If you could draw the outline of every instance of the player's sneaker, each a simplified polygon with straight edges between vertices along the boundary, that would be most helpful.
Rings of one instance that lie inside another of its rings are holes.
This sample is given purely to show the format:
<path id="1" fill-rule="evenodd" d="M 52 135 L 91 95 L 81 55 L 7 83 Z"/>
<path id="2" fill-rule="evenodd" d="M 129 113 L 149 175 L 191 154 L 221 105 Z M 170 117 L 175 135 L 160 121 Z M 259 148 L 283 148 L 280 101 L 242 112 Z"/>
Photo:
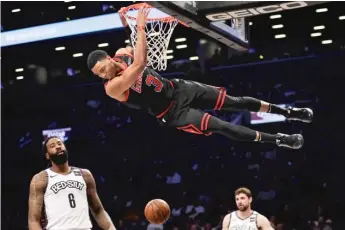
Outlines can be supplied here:
<path id="1" fill-rule="evenodd" d="M 288 107 L 288 110 L 289 114 L 287 118 L 289 120 L 295 120 L 304 122 L 309 123 L 311 123 L 313 118 L 313 111 L 309 108 L 298 108 Z"/>
<path id="2" fill-rule="evenodd" d="M 279 133 L 278 132 L 277 137 L 276 144 L 280 147 L 285 147 L 293 149 L 299 149 L 303 146 L 304 142 L 303 136 L 300 134 L 294 134 L 290 135 Z"/>

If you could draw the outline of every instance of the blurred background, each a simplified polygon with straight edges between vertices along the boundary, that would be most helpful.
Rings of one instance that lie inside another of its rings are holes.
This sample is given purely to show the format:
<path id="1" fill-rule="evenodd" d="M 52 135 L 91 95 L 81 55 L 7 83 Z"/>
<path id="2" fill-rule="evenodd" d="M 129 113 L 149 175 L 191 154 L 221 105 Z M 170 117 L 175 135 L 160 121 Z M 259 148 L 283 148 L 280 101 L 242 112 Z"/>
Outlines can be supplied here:
<path id="1" fill-rule="evenodd" d="M 69 150 L 71 165 L 90 169 L 96 180 L 100 197 L 118 230 L 131 229 L 220 229 L 223 216 L 236 209 L 233 191 L 243 185 L 253 191 L 253 208 L 267 216 L 278 229 L 345 229 L 345 223 L 343 218 L 345 186 L 343 176 L 345 172 L 343 144 L 344 139 L 343 84 L 345 73 L 345 6 L 343 2 L 331 2 L 306 8 L 274 14 L 260 15 L 249 18 L 250 52 L 238 53 L 202 34 L 181 25 L 177 26 L 170 41 L 167 70 L 161 73 L 164 77 L 189 79 L 208 84 L 226 87 L 230 96 L 251 96 L 284 106 L 309 107 L 314 110 L 315 117 L 312 124 L 291 123 L 279 116 L 258 113 L 222 112 L 209 112 L 225 120 L 267 132 L 302 133 L 305 138 L 305 146 L 300 150 L 290 150 L 264 144 L 235 142 L 216 135 L 208 137 L 196 136 L 173 129 L 161 128 L 154 118 L 139 110 L 131 110 L 106 96 L 101 81 L 87 69 L 86 60 L 88 53 L 96 49 L 103 49 L 110 54 L 129 43 L 116 13 L 121 7 L 130 5 L 134 2 L 1 2 L 1 42 L 2 174 L 2 229 L 14 230 L 27 229 L 27 205 L 30 180 L 34 174 L 46 168 L 47 164 L 41 151 L 42 143 L 49 135 L 57 135 L 64 139 Z M 143 215 L 145 204 L 154 197 L 168 201 L 172 210 L 172 216 L 164 226 L 149 226 Z M 94 25 L 86 22 L 93 16 L 108 16 Z M 84 18 L 82 26 L 67 24 Z M 64 30 L 58 30 L 52 25 L 62 25 Z M 49 35 L 51 39 L 41 40 Z M 99 229 L 95 223 L 93 229 Z"/>

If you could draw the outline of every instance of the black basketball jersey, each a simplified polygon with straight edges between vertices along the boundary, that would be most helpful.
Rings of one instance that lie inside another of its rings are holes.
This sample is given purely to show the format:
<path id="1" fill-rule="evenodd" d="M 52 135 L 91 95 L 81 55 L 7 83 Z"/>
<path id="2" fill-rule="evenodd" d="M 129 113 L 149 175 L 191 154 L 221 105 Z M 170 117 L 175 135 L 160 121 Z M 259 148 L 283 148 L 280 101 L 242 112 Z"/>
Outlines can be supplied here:
<path id="1" fill-rule="evenodd" d="M 156 72 L 153 69 L 146 67 L 142 74 L 138 78 L 135 84 L 130 87 L 126 92 L 126 99 L 122 103 L 130 107 L 145 109 L 147 109 L 149 113 L 158 117 L 165 112 L 171 106 L 174 87 L 172 82 L 167 79 L 162 77 Z M 116 55 L 113 59 L 118 62 L 121 62 L 125 68 L 132 64 L 133 60 L 132 56 L 124 55 Z"/>

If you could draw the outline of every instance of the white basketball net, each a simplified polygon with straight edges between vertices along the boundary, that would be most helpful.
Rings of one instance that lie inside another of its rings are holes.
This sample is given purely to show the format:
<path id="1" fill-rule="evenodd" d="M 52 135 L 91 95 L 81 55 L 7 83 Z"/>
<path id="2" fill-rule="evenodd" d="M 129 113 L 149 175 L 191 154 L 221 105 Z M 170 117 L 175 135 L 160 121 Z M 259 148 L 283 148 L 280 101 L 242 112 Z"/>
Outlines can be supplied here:
<path id="1" fill-rule="evenodd" d="M 171 36 L 174 29 L 178 23 L 178 20 L 158 10 L 154 8 L 151 8 L 148 17 L 148 21 L 145 29 L 146 33 L 147 45 L 147 52 L 148 58 L 147 66 L 159 71 L 165 70 L 167 67 L 167 51 Z M 125 17 L 132 32 L 131 35 L 131 43 L 135 51 L 135 48 L 137 39 L 136 18 L 138 10 L 129 7 L 129 10 L 121 14 Z M 159 18 L 165 18 L 170 17 L 170 19 L 166 20 L 159 20 Z M 152 18 L 157 18 L 157 20 L 152 20 Z M 155 17 L 150 18 L 153 14 Z"/>

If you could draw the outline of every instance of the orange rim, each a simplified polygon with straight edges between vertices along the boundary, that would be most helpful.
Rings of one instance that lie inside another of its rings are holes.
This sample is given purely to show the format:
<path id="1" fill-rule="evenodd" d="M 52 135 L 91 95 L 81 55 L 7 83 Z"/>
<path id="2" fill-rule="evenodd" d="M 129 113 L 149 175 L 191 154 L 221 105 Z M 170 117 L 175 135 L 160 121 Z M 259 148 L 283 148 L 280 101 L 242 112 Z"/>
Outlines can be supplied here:
<path id="1" fill-rule="evenodd" d="M 120 13 L 124 15 L 128 18 L 135 21 L 137 18 L 133 16 L 130 16 L 126 13 L 130 10 L 138 10 L 141 8 L 145 6 L 147 8 L 153 8 L 152 6 L 147 4 L 148 3 L 137 3 L 123 8 Z M 187 27 L 189 27 L 185 23 L 171 16 L 167 16 L 169 17 L 155 18 L 147 18 L 147 20 L 148 22 L 155 21 L 169 22 L 173 21 L 177 21 L 181 24 Z"/>

